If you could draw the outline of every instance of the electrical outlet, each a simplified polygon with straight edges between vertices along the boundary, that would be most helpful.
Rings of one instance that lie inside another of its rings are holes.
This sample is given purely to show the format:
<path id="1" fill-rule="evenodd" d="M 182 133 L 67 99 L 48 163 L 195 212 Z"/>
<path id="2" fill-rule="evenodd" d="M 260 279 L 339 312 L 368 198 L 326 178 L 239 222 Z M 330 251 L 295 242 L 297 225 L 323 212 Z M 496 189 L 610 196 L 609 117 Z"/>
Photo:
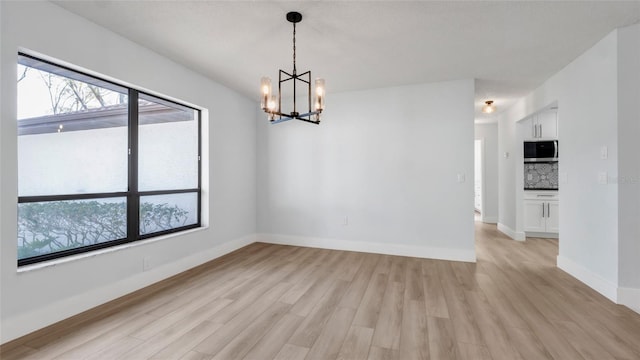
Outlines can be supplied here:
<path id="1" fill-rule="evenodd" d="M 347 226 L 349 221 L 348 216 L 344 216 L 342 225 L 345 226 Z"/>
<path id="2" fill-rule="evenodd" d="M 527 180 L 531 181 L 533 178 L 532 174 L 527 174 Z"/>
<path id="3" fill-rule="evenodd" d="M 458 174 L 457 175 L 457 182 L 460 183 L 464 183 L 466 179 L 465 180 L 465 175 L 464 173 L 460 173 Z"/>
<path id="4" fill-rule="evenodd" d="M 151 267 L 150 257 L 148 256 L 144 256 L 143 259 L 142 263 L 143 271 L 148 271 Z"/>

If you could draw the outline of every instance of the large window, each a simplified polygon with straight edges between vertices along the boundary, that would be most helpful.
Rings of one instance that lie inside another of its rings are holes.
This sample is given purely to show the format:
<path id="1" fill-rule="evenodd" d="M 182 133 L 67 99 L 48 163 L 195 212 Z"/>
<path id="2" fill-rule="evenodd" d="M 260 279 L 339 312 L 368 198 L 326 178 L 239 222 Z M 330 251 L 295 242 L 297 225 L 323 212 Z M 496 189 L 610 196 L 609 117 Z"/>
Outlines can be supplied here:
<path id="1" fill-rule="evenodd" d="M 184 105 L 103 80 L 21 53 L 18 57 L 18 255 L 18 265 L 24 265 L 125 243 L 200 226 L 200 111 Z"/>

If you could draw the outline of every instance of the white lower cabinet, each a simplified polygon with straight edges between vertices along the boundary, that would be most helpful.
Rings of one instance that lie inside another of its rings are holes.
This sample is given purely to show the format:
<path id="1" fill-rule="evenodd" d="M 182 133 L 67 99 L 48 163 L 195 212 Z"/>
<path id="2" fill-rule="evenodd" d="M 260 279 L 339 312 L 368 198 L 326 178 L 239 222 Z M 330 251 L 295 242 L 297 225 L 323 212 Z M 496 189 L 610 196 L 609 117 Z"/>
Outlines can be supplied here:
<path id="1" fill-rule="evenodd" d="M 524 202 L 524 231 L 535 233 L 559 233 L 559 204 L 557 192 L 526 192 Z"/>
<path id="2" fill-rule="evenodd" d="M 544 206 L 546 206 L 544 202 L 535 200 L 524 200 L 524 230 L 531 232 L 546 232 L 546 219 L 543 215 Z"/>
<path id="3" fill-rule="evenodd" d="M 546 228 L 546 232 L 559 233 L 559 201 L 547 201 L 548 207 L 547 213 Z"/>

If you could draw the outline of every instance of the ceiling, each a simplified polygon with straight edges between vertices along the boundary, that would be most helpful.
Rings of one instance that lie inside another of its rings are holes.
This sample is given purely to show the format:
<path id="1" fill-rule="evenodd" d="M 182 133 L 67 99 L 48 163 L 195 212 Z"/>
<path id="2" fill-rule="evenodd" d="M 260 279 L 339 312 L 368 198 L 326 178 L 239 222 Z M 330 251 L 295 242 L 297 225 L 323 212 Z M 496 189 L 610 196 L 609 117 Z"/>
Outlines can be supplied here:
<path id="1" fill-rule="evenodd" d="M 54 1 L 60 6 L 157 52 L 257 101 L 260 76 L 276 78 L 279 69 L 292 71 L 292 26 L 284 19 L 287 11 L 300 11 L 304 19 L 297 27 L 297 72 L 312 70 L 312 76 L 326 78 L 329 107 L 331 93 L 421 83 L 476 78 L 476 122 L 487 122 L 496 117 L 480 113 L 484 100 L 494 100 L 499 112 L 534 89 L 614 29 L 640 21 L 640 1 L 619 2 L 609 1 L 590 2 L 486 1 L 277 1 Z"/>

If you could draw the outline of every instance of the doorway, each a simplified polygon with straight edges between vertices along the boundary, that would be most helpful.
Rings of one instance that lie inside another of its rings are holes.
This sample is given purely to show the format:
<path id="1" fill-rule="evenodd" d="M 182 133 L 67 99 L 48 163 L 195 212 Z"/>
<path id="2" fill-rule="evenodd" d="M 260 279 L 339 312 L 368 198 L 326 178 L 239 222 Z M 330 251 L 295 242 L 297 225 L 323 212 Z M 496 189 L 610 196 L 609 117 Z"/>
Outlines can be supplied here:
<path id="1" fill-rule="evenodd" d="M 481 221 L 483 213 L 483 156 L 484 158 L 483 149 L 483 139 L 476 139 L 474 142 L 474 217 L 475 221 Z"/>

